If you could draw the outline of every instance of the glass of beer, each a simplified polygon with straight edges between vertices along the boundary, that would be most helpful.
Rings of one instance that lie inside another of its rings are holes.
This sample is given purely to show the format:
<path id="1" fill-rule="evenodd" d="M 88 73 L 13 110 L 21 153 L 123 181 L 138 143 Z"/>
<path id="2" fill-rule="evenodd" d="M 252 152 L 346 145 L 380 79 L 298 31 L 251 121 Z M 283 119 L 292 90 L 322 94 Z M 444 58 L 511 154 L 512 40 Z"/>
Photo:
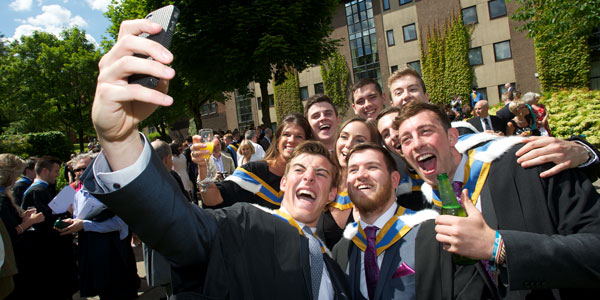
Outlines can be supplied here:
<path id="1" fill-rule="evenodd" d="M 202 155 L 206 161 L 207 169 L 207 173 L 206 178 L 199 182 L 201 190 L 201 192 L 206 192 L 206 190 L 214 180 L 213 179 L 215 175 L 216 170 L 211 166 L 210 162 L 210 158 L 213 151 L 214 146 L 213 137 L 213 133 L 212 129 L 207 128 L 203 128 L 198 131 L 200 138 L 200 142 L 206 145 L 198 150 L 208 150 L 208 152 Z"/>

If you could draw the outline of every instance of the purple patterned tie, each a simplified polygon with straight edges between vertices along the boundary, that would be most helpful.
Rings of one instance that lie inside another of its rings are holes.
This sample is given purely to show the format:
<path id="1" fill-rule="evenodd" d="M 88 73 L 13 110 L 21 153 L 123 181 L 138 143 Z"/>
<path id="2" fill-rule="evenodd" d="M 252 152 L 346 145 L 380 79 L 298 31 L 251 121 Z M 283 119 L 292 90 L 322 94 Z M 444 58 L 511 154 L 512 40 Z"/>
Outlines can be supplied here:
<path id="1" fill-rule="evenodd" d="M 379 273 L 379 267 L 377 261 L 377 255 L 375 243 L 376 237 L 376 233 L 379 228 L 375 226 L 368 226 L 364 229 L 367 239 L 367 247 L 365 251 L 364 257 L 364 261 L 366 280 L 367 287 L 369 299 L 373 299 L 375 290 L 377 284 Z"/>
<path id="2" fill-rule="evenodd" d="M 452 184 L 453 189 L 459 203 L 460 203 L 462 207 L 463 205 L 461 198 L 462 187 L 463 183 L 459 181 L 453 181 Z"/>

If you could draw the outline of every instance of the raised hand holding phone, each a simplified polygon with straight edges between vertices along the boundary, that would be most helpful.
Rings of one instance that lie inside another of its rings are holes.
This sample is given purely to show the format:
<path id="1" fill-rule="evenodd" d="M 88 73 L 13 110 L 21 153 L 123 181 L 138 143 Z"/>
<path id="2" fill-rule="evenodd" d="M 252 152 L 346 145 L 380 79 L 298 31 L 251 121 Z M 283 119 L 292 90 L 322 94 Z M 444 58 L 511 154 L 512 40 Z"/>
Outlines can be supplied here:
<path id="1" fill-rule="evenodd" d="M 152 40 L 138 36 L 143 33 L 156 34 L 162 30 L 162 26 L 147 19 L 124 21 L 121 25 L 117 41 L 111 50 L 103 56 L 99 64 L 100 71 L 92 112 L 92 119 L 105 154 L 113 171 L 122 169 L 134 163 L 143 149 L 143 144 L 139 137 L 137 125 L 152 113 L 158 105 L 167 106 L 172 105 L 173 99 L 165 93 L 136 84 L 129 84 L 128 79 L 132 74 L 147 74 L 163 80 L 169 80 L 174 77 L 175 71 L 166 65 L 172 62 L 173 56 L 164 46 Z M 133 56 L 133 52 L 154 58 L 150 60 Z"/>

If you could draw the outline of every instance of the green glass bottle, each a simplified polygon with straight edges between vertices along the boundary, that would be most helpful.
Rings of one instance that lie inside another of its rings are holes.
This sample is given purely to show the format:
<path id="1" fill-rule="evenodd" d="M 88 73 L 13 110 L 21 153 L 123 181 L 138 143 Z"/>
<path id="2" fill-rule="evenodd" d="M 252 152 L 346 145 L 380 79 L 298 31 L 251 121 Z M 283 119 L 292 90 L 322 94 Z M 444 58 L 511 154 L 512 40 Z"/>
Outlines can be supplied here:
<path id="1" fill-rule="evenodd" d="M 460 204 L 457 200 L 454 190 L 449 181 L 448 177 L 446 173 L 438 174 L 438 188 L 440 196 L 442 202 L 442 206 L 441 215 L 449 215 L 461 217 L 466 217 L 467 215 L 465 210 Z M 476 263 L 476 261 L 467 257 L 455 254 L 451 255 L 455 264 L 460 265 L 468 265 Z"/>

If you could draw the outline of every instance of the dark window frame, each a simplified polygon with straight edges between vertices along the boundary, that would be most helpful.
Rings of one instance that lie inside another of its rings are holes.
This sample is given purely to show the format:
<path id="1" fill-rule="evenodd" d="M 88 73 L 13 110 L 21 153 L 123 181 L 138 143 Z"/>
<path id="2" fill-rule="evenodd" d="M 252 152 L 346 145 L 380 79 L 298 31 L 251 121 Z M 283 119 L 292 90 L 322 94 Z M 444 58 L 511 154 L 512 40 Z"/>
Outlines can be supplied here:
<path id="1" fill-rule="evenodd" d="M 488 1 L 488 11 L 490 19 L 491 20 L 497 19 L 500 18 L 507 16 L 506 2 L 503 0 L 490 0 L 492 1 Z M 504 3 L 504 14 L 495 16 L 492 16 L 491 6 L 491 2 L 492 3 L 498 1 L 503 1 Z"/>
<path id="2" fill-rule="evenodd" d="M 398 65 L 394 65 L 390 67 L 390 68 L 391 73 L 389 74 L 392 74 L 396 71 L 398 70 Z"/>
<path id="3" fill-rule="evenodd" d="M 303 86 L 299 88 L 300 99 L 303 101 L 309 98 L 310 97 L 309 94 L 308 86 Z M 302 93 L 303 89 L 305 89 L 306 93 L 306 97 L 304 99 Z"/>
<path id="4" fill-rule="evenodd" d="M 413 2 L 413 0 L 398 0 L 399 6 L 405 5 Z"/>
<path id="5" fill-rule="evenodd" d="M 471 6 L 461 9 L 461 13 L 463 18 L 463 21 L 464 25 L 469 25 L 478 24 L 478 16 L 476 8 L 476 5 L 472 5 L 474 6 Z M 464 23 L 464 11 L 469 9 L 473 9 L 475 13 L 475 22 L 469 23 Z"/>
<path id="6" fill-rule="evenodd" d="M 390 5 L 389 0 L 382 0 L 382 6 L 384 11 L 388 10 L 390 9 Z M 387 3 L 387 7 L 386 9 L 386 5 Z"/>
<path id="7" fill-rule="evenodd" d="M 470 59 L 469 62 L 470 66 L 474 66 L 483 65 L 484 63 L 483 59 L 482 50 L 481 46 L 477 47 L 476 47 L 468 49 L 468 53 L 469 53 L 473 50 L 479 50 L 479 55 L 481 59 L 481 63 L 477 64 L 471 64 L 471 63 Z"/>
<path id="8" fill-rule="evenodd" d="M 393 29 L 386 31 L 386 35 L 387 43 L 388 47 L 394 46 L 395 44 L 395 39 L 393 31 Z M 390 39 L 390 33 L 391 35 L 391 42 Z"/>
<path id="9" fill-rule="evenodd" d="M 496 62 L 499 62 L 508 60 L 512 59 L 512 50 L 510 40 L 504 40 L 506 41 L 502 41 L 494 43 L 493 42 L 494 57 Z M 496 51 L 496 45 L 503 43 L 504 43 L 507 42 L 509 47 L 510 55 L 510 57 L 506 58 L 498 59 L 498 57 Z"/>
<path id="10" fill-rule="evenodd" d="M 419 73 L 419 75 L 423 74 L 420 72 L 422 72 L 421 68 L 421 64 L 420 60 L 415 60 L 417 61 L 411 61 L 406 63 L 407 67 L 411 67 L 412 68 Z M 415 68 L 411 65 L 414 64 L 416 63 L 418 64 L 418 68 Z"/>
<path id="11" fill-rule="evenodd" d="M 314 90 L 315 94 L 320 94 L 318 93 L 324 94 L 325 92 L 324 90 L 324 86 L 323 82 L 319 82 L 321 83 L 317 83 L 313 85 Z M 317 87 L 320 86 L 320 90 L 318 92 Z"/>
<path id="12" fill-rule="evenodd" d="M 413 23 L 406 25 L 402 27 L 404 43 L 413 41 L 418 40 L 418 36 L 417 32 L 416 23 Z M 414 28 L 415 38 L 413 39 L 408 40 L 406 39 L 406 35 L 405 28 L 410 27 L 408 26 L 413 26 Z"/>

